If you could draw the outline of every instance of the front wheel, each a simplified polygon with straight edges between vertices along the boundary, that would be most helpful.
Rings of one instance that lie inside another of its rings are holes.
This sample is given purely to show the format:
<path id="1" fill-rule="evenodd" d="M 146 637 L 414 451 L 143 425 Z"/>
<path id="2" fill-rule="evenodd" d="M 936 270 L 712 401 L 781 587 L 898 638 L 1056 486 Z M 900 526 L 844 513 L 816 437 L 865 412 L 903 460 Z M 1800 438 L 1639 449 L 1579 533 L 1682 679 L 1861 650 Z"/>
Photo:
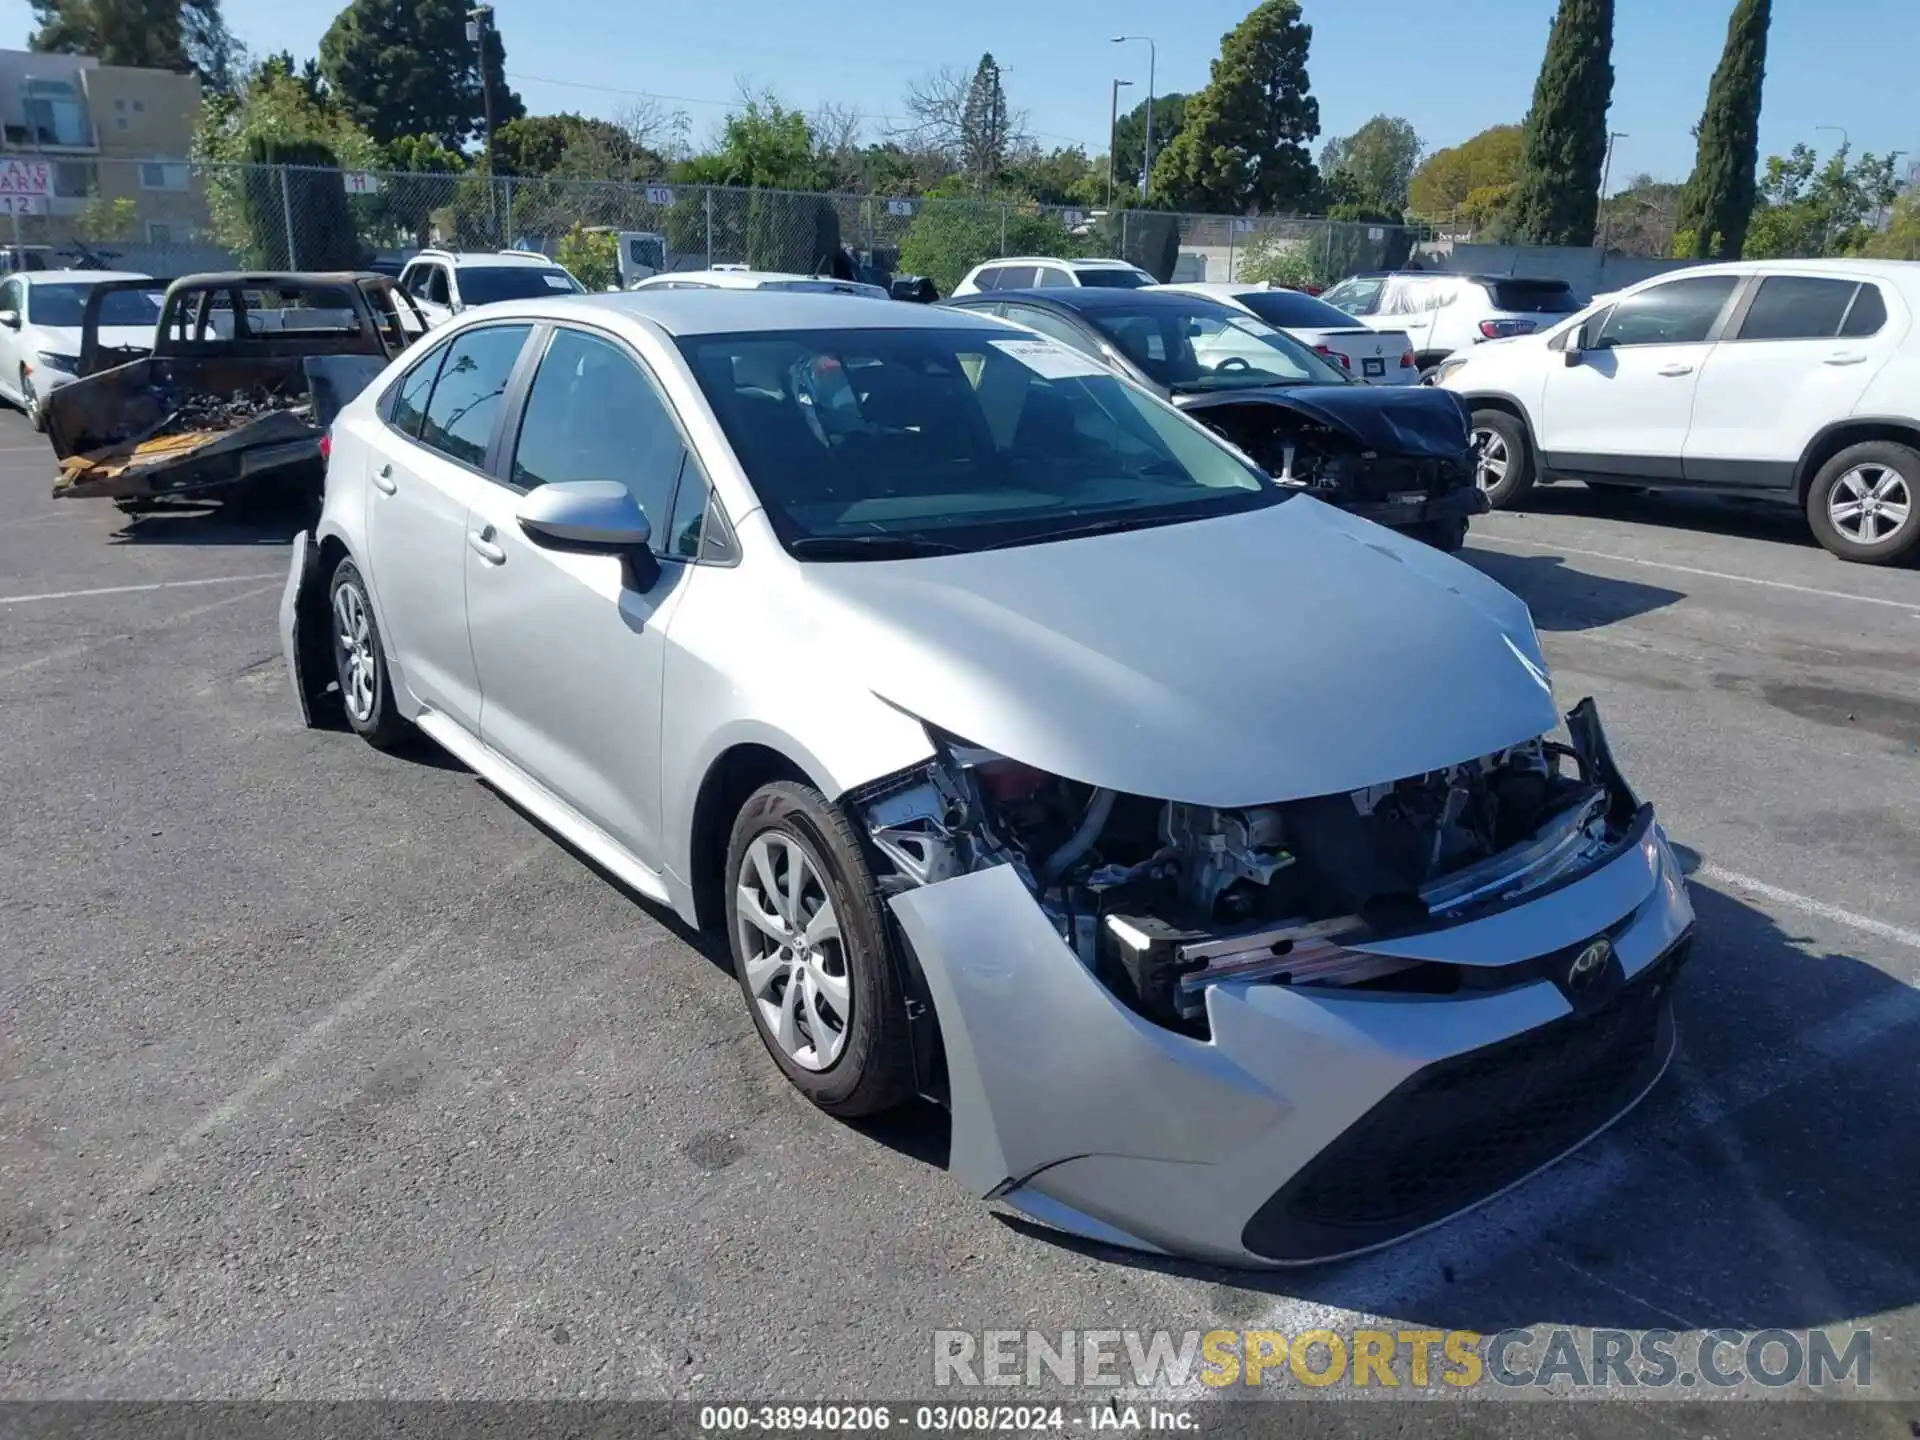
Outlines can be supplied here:
<path id="1" fill-rule="evenodd" d="M 913 1094 L 913 1073 L 905 1007 L 887 945 L 877 892 L 855 836 L 840 813 L 815 788 L 783 780 L 763 786 L 745 803 L 734 824 L 727 857 L 726 917 L 735 970 L 762 1042 L 789 1081 L 819 1108 L 841 1117 L 861 1116 L 892 1108 Z"/>
<path id="2" fill-rule="evenodd" d="M 1920 545 L 1920 451 L 1902 444 L 1876 441 L 1850 446 L 1824 464 L 1809 489 L 1806 503 L 1810 525 L 1822 545 L 1840 558 L 1858 563 L 1885 564 L 1900 559 Z"/>
<path id="3" fill-rule="evenodd" d="M 1475 454 L 1477 484 L 1487 494 L 1490 505 L 1496 509 L 1517 505 L 1531 492 L 1536 479 L 1534 461 L 1525 427 L 1517 417 L 1503 410 L 1485 409 L 1474 412 L 1472 418 L 1472 443 Z"/>
<path id="4" fill-rule="evenodd" d="M 43 407 L 30 378 L 23 369 L 20 376 L 20 392 L 22 399 L 21 407 L 35 432 L 45 433 L 46 421 Z"/>

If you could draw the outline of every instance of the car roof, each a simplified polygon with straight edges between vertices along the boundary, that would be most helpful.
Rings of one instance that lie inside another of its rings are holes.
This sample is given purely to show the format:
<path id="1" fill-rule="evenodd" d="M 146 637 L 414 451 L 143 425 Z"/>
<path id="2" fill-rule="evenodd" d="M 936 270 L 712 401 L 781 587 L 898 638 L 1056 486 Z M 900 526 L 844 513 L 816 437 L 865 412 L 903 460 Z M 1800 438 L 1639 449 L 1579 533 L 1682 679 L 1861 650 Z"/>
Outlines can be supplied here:
<path id="1" fill-rule="evenodd" d="M 941 307 L 860 296 L 795 291 L 716 289 L 652 289 L 566 295 L 491 304 L 473 313 L 487 320 L 514 318 L 587 319 L 600 315 L 650 321 L 674 337 L 759 331 L 977 328 L 1004 335 L 1005 325 L 996 319 L 961 314 Z"/>
<path id="2" fill-rule="evenodd" d="M 561 268 L 557 260 L 536 252 L 499 251 L 495 252 L 472 252 L 450 251 L 429 247 L 411 258 L 417 259 L 426 258 L 449 263 L 457 269 L 469 265 L 484 265 L 488 267 Z"/>
<path id="3" fill-rule="evenodd" d="M 95 283 L 125 280 L 138 280 L 155 278 L 142 272 L 128 272 L 86 269 L 27 271 L 12 272 L 11 278 L 20 278 L 33 285 L 50 284 Z"/>
<path id="4" fill-rule="evenodd" d="M 675 284 L 692 282 L 720 288 L 751 289 L 763 286 L 801 282 L 814 282 L 830 285 L 866 285 L 867 282 L 844 280 L 831 276 L 809 275 L 796 272 L 777 272 L 714 267 L 706 270 L 664 272 L 639 282 L 632 288 L 638 290 L 665 290 Z"/>
<path id="5" fill-rule="evenodd" d="M 985 291 L 978 294 L 955 297 L 940 304 L 971 308 L 1018 297 L 1024 302 L 1081 312 L 1123 310 L 1138 313 L 1142 311 L 1189 309 L 1197 302 L 1237 314 L 1242 313 L 1208 296 L 1156 285 L 1136 288 L 1078 287 L 1055 287 Z"/>
<path id="6" fill-rule="evenodd" d="M 1055 256 L 1009 256 L 988 261 L 976 266 L 976 270 L 1003 265 L 1026 264 L 1053 264 L 1076 268 L 1142 270 L 1144 268 L 1123 259 L 1108 257 L 1071 258 Z"/>

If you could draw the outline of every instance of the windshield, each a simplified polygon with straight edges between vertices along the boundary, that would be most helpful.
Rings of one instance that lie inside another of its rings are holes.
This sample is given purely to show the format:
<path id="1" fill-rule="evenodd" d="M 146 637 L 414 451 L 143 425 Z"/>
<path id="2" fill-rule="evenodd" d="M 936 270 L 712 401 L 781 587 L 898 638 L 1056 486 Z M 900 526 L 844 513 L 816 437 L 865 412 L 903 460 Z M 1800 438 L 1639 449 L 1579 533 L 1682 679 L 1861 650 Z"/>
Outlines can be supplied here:
<path id="1" fill-rule="evenodd" d="M 1495 309 L 1511 313 L 1532 313 L 1558 315 L 1575 313 L 1582 307 L 1566 282 L 1499 279 L 1486 283 Z"/>
<path id="2" fill-rule="evenodd" d="M 470 306 L 509 300 L 533 298 L 560 293 L 580 293 L 581 288 L 568 272 L 558 267 L 516 266 L 484 267 L 462 266 L 457 274 L 461 301 Z"/>
<path id="3" fill-rule="evenodd" d="M 1316 329 L 1353 327 L 1353 317 L 1320 299 L 1295 291 L 1281 289 L 1239 293 L 1234 298 L 1261 319 L 1276 327 Z"/>
<path id="4" fill-rule="evenodd" d="M 1091 359 L 1045 338 L 973 329 L 855 329 L 688 337 L 678 342 L 784 546 L 806 559 L 873 559 L 1040 542 L 1077 533 L 1175 523 L 1279 504 L 1289 495 L 1211 434 Z"/>
<path id="5" fill-rule="evenodd" d="M 34 285 L 28 299 L 31 322 L 39 326 L 77 328 L 82 326 L 84 306 L 93 286 L 85 284 Z M 110 292 L 102 302 L 99 324 L 103 327 L 152 327 L 158 322 L 161 291 L 128 290 Z"/>
<path id="6" fill-rule="evenodd" d="M 1081 286 L 1085 287 L 1130 289 L 1141 288 L 1155 284 L 1153 277 L 1133 269 L 1107 268 L 1078 268 L 1074 272 Z"/>
<path id="7" fill-rule="evenodd" d="M 1284 385 L 1327 385 L 1352 383 L 1345 374 L 1266 322 L 1211 301 L 1196 300 L 1190 305 L 1143 305 L 1137 310 L 1109 306 L 1082 312 L 1130 362 L 1157 383 L 1177 394 L 1205 393 L 1228 389 Z"/>

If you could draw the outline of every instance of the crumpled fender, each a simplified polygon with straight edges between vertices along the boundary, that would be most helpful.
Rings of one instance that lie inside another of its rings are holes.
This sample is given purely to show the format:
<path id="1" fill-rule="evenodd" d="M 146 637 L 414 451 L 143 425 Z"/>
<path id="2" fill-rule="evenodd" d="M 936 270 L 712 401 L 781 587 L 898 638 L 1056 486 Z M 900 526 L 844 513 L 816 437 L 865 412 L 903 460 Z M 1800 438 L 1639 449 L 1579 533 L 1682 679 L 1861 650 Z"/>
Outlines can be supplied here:
<path id="1" fill-rule="evenodd" d="M 1345 433 L 1364 449 L 1396 457 L 1458 459 L 1470 446 L 1470 413 L 1455 393 L 1429 386 L 1398 387 L 1322 385 L 1234 391 L 1180 398 L 1180 408 L 1192 414 L 1227 406 L 1273 406 Z"/>

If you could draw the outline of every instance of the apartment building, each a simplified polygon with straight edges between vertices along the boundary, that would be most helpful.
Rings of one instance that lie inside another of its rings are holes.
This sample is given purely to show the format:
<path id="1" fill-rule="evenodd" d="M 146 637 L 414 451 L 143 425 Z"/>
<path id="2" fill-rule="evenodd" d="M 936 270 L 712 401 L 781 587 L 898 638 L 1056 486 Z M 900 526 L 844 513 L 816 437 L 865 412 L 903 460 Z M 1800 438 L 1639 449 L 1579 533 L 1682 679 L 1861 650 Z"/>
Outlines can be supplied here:
<path id="1" fill-rule="evenodd" d="M 0 49 L 0 158 L 45 162 L 49 169 L 48 194 L 20 217 L 22 241 L 58 244 L 73 239 L 77 221 L 90 212 L 126 227 L 112 239 L 149 245 L 187 245 L 206 222 L 206 208 L 187 161 L 203 105 L 198 77 L 165 71 L 106 65 L 91 57 Z"/>

